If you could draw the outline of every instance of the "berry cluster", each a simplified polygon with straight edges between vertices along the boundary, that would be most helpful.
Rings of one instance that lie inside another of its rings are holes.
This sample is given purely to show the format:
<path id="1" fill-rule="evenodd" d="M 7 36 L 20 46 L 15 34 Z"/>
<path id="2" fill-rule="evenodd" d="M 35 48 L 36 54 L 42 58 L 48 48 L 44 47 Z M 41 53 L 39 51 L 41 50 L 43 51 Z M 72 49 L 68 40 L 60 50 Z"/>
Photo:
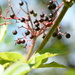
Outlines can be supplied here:
<path id="1" fill-rule="evenodd" d="M 50 12 L 50 14 L 46 14 L 45 15 L 44 10 L 40 13 L 39 18 L 37 18 L 38 13 L 37 13 L 33 10 L 29 10 L 29 8 L 27 3 L 25 0 L 24 2 L 22 1 L 19 2 L 20 9 L 28 16 L 18 17 L 17 14 L 16 15 L 13 9 L 13 6 L 9 4 L 11 6 L 9 6 L 11 11 L 13 12 L 10 14 L 10 17 L 5 17 L 1 15 L 4 19 L 13 19 L 17 21 L 26 24 L 20 27 L 18 27 L 18 29 L 23 28 L 25 31 L 21 34 L 23 34 L 23 37 L 22 38 L 18 38 L 16 41 L 16 44 L 26 44 L 29 42 L 27 41 L 35 42 L 34 39 L 35 37 L 36 39 L 39 35 L 43 34 L 42 38 L 44 39 L 46 35 L 46 32 L 49 28 L 50 30 L 50 26 L 51 28 L 56 19 L 57 15 L 59 9 L 61 8 L 62 4 L 60 6 L 56 0 L 50 0 L 48 3 L 47 9 L 48 8 Z M 60 39 L 62 38 L 61 34 L 62 35 L 60 31 L 56 32 L 53 33 L 53 37 L 58 37 L 56 38 Z M 12 33 L 14 34 L 12 35 L 15 35 L 19 33 L 19 31 L 18 30 L 14 30 Z M 25 3 L 27 10 L 26 12 L 22 7 Z M 70 34 L 68 33 L 64 33 L 66 34 L 66 38 L 69 38 L 70 36 Z M 32 20 L 31 15 L 36 18 L 34 19 L 36 20 Z M 17 12 L 20 13 L 20 11 Z M 58 29 L 59 31 L 59 26 Z"/>
<path id="2" fill-rule="evenodd" d="M 50 14 L 45 14 L 44 11 L 40 13 L 39 18 L 37 18 L 37 14 L 38 15 L 34 10 L 29 10 L 27 2 L 25 2 L 25 3 L 27 7 L 27 12 L 23 9 L 22 8 L 23 4 L 24 6 L 24 2 L 22 1 L 19 2 L 19 5 L 21 9 L 22 10 L 28 15 L 25 17 L 18 18 L 18 16 L 16 20 L 21 20 L 19 21 L 25 23 L 26 26 L 17 27 L 19 28 L 17 29 L 24 28 L 25 28 L 25 32 L 23 32 L 23 36 L 25 36 L 22 38 L 18 38 L 18 40 L 16 40 L 16 43 L 19 44 L 23 44 L 29 42 L 25 40 L 28 40 L 28 38 L 26 38 L 26 37 L 30 37 L 29 38 L 29 40 L 33 40 L 33 39 L 38 37 L 39 35 L 43 34 L 42 38 L 44 39 L 46 35 L 46 30 L 48 30 L 52 25 L 54 23 L 55 17 L 57 13 L 56 7 L 58 10 L 59 8 L 58 9 L 57 4 L 55 4 L 56 2 L 52 0 L 50 0 L 47 7 L 51 12 Z M 15 19 L 16 15 L 13 10 L 12 8 L 13 15 L 12 13 L 10 16 L 10 18 Z M 12 35 L 15 35 L 19 32 L 16 30 L 15 29 L 12 33 L 14 34 Z M 32 15 L 34 17 L 36 17 L 36 19 L 32 21 L 31 16 Z M 54 12 L 51 11 L 54 10 Z"/>
<path id="3" fill-rule="evenodd" d="M 61 39 L 63 34 L 64 36 L 65 34 L 65 36 L 67 39 L 70 38 L 71 35 L 69 33 L 65 32 L 66 33 L 61 33 L 60 30 L 59 32 L 57 28 L 56 30 L 53 34 L 53 37 L 57 37 L 57 39 Z"/>
<path id="4" fill-rule="evenodd" d="M 34 10 L 29 10 L 27 2 L 25 2 L 26 4 L 27 8 L 27 12 L 23 9 L 22 8 L 22 7 L 24 4 L 24 2 L 22 1 L 19 2 L 19 5 L 20 7 L 27 15 L 26 17 L 18 18 L 18 20 L 21 20 L 19 21 L 25 23 L 26 26 L 22 26 L 18 28 L 25 28 L 26 29 L 24 33 L 23 31 L 24 35 L 23 33 L 24 37 L 22 38 L 20 38 L 17 40 L 16 41 L 17 44 L 22 44 L 27 43 L 28 41 L 27 42 L 25 41 L 28 40 L 28 39 L 28 38 L 25 37 L 29 37 L 29 39 L 30 40 L 34 40 L 33 39 L 38 37 L 39 35 L 43 34 L 42 38 L 44 39 L 46 35 L 46 30 L 50 29 L 50 28 L 53 24 L 56 19 L 58 10 L 59 10 L 61 6 L 55 1 L 51 0 L 48 2 L 48 4 L 47 8 L 49 9 L 50 13 L 51 14 L 45 14 L 44 11 L 41 12 L 39 16 L 39 18 L 37 18 L 37 14 L 38 15 Z M 56 33 L 55 31 L 53 34 L 53 37 L 58 37 L 56 38 L 61 39 L 62 37 L 62 35 L 58 32 Z M 12 15 L 9 16 L 14 19 L 15 16 L 14 11 Z M 32 15 L 34 17 L 36 17 L 36 19 L 32 21 L 31 16 Z M 16 35 L 17 33 L 16 29 L 14 32 L 13 30 L 13 34 Z M 67 33 L 66 35 L 68 39 L 70 36 L 67 36 Z"/>

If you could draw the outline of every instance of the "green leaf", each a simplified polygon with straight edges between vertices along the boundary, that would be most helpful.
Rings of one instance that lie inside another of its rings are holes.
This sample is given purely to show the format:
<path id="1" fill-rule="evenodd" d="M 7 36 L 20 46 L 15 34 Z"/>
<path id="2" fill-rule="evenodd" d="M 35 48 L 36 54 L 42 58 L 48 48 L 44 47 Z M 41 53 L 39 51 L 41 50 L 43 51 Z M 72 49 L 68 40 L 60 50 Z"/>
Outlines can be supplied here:
<path id="1" fill-rule="evenodd" d="M 20 61 L 24 61 L 24 58 L 21 54 L 12 52 L 1 52 L 0 55 L 0 64 L 2 64 L 10 62 L 15 62 Z"/>
<path id="2" fill-rule="evenodd" d="M 52 57 L 58 55 L 68 53 L 66 52 L 65 51 L 53 48 L 47 48 L 49 49 L 45 49 L 40 51 L 34 55 L 32 57 L 28 62 L 28 63 L 33 64 L 34 64 L 33 68 L 37 68 L 38 67 L 42 64 L 46 62 L 49 57 Z"/>
<path id="3" fill-rule="evenodd" d="M 15 63 L 8 68 L 4 71 L 3 75 L 24 75 L 28 73 L 31 69 L 30 67 L 31 67 L 28 63 L 18 62 L 16 63 Z"/>
<path id="4" fill-rule="evenodd" d="M 11 61 L 0 59 L 0 64 L 2 64 L 2 65 L 6 63 L 11 62 Z"/>
<path id="5" fill-rule="evenodd" d="M 47 53 L 60 55 L 63 54 L 68 53 L 68 50 L 67 52 L 63 50 L 61 50 L 54 48 L 46 48 L 48 49 L 44 49 L 39 52 L 39 54 L 42 54 Z"/>
<path id="6" fill-rule="evenodd" d="M 45 49 L 40 51 L 34 55 L 32 57 L 28 62 L 31 63 L 38 63 L 38 61 L 42 61 L 48 58 L 49 57 L 53 57 L 54 56 L 64 54 L 69 52 L 65 52 L 65 51 L 53 48 L 47 48 L 49 49 Z M 46 61 L 45 60 L 45 62 L 46 62 Z"/>
<path id="7" fill-rule="evenodd" d="M 67 67 L 63 65 L 56 62 L 50 62 L 52 63 L 42 64 L 37 68 L 42 68 L 51 67 L 62 68 L 67 68 Z"/>
<path id="8" fill-rule="evenodd" d="M 5 35 L 8 27 L 8 25 L 3 25 L 1 26 L 0 27 L 0 42 L 1 42 Z"/>
<path id="9" fill-rule="evenodd" d="M 13 63 L 7 63 L 3 64 L 3 67 L 6 68 L 12 64 Z"/>
<path id="10" fill-rule="evenodd" d="M 1 64 L 0 66 L 0 75 L 2 75 L 4 70 L 4 68 Z"/>
<path id="11" fill-rule="evenodd" d="M 29 64 L 25 63 L 26 64 L 21 65 L 17 70 L 13 72 L 13 75 L 24 75 L 28 73 L 31 69 Z"/>

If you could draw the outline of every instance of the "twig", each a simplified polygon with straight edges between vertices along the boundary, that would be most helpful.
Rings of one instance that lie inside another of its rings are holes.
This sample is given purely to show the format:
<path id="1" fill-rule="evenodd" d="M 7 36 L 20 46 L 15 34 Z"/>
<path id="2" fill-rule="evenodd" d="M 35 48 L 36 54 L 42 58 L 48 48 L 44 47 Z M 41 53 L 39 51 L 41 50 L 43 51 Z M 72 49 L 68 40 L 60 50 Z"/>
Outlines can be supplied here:
<path id="1" fill-rule="evenodd" d="M 36 38 L 36 36 L 33 41 L 31 46 L 27 55 L 26 62 L 29 60 L 34 47 Z"/>
<path id="2" fill-rule="evenodd" d="M 33 24 L 31 18 L 29 11 L 28 5 L 26 1 L 25 1 L 27 9 L 27 12 L 30 19 L 30 22 L 33 30 Z"/>
<path id="3" fill-rule="evenodd" d="M 5 23 L 1 23 L 0 26 L 7 25 L 11 24 L 11 22 L 6 23 L 5 21 Z"/>
<path id="4" fill-rule="evenodd" d="M 28 16 L 28 14 L 20 5 L 20 7 L 24 13 L 25 12 Z"/>

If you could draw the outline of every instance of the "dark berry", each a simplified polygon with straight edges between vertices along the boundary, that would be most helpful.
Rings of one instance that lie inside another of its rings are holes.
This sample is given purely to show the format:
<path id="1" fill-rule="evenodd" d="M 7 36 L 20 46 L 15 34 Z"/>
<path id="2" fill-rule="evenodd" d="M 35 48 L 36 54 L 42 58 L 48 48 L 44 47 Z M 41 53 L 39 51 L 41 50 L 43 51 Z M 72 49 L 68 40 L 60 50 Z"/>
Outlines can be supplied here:
<path id="1" fill-rule="evenodd" d="M 43 22 L 45 20 L 41 18 L 40 17 L 39 22 Z"/>
<path id="2" fill-rule="evenodd" d="M 50 17 L 48 21 L 48 22 L 52 22 L 53 21 Z"/>
<path id="3" fill-rule="evenodd" d="M 48 21 L 48 17 L 46 15 L 44 18 L 44 21 Z"/>
<path id="4" fill-rule="evenodd" d="M 71 35 L 68 33 L 66 34 L 66 38 L 70 38 Z"/>
<path id="5" fill-rule="evenodd" d="M 25 22 L 25 18 L 21 18 L 21 22 Z"/>
<path id="6" fill-rule="evenodd" d="M 21 6 L 24 4 L 21 0 L 19 3 L 20 7 Z"/>
<path id="7" fill-rule="evenodd" d="M 30 33 L 30 31 L 28 30 L 24 33 L 27 35 L 31 34 Z"/>
<path id="8" fill-rule="evenodd" d="M 35 13 L 34 11 L 33 16 L 36 17 L 37 15 L 36 11 Z"/>
<path id="9" fill-rule="evenodd" d="M 52 18 L 53 16 L 54 15 L 50 13 L 49 16 L 49 18 Z"/>
<path id="10" fill-rule="evenodd" d="M 41 17 L 43 18 L 44 17 L 44 13 L 41 13 L 40 16 Z"/>
<path id="11" fill-rule="evenodd" d="M 58 34 L 57 37 L 59 39 L 63 38 L 62 37 L 61 34 Z"/>
<path id="12" fill-rule="evenodd" d="M 52 10 L 52 5 L 49 5 L 46 7 L 50 10 Z"/>
<path id="13" fill-rule="evenodd" d="M 56 8 L 56 4 L 51 4 L 53 5 L 49 5 L 46 7 L 50 10 L 55 9 Z"/>
<path id="14" fill-rule="evenodd" d="M 57 32 L 54 32 L 52 36 L 55 37 L 57 36 Z"/>
<path id="15" fill-rule="evenodd" d="M 35 18 L 34 24 L 38 22 L 37 18 L 36 20 Z"/>
<path id="16" fill-rule="evenodd" d="M 50 27 L 52 23 L 48 22 L 46 23 L 45 24 L 46 27 Z"/>
<path id="17" fill-rule="evenodd" d="M 32 35 L 31 34 L 30 39 L 33 39 L 35 37 Z"/>
<path id="18" fill-rule="evenodd" d="M 30 14 L 34 14 L 34 11 L 32 10 L 31 9 Z"/>
<path id="19" fill-rule="evenodd" d="M 35 27 L 35 30 L 38 31 L 41 29 L 39 27 Z"/>
<path id="20" fill-rule="evenodd" d="M 25 42 L 25 40 L 23 39 L 21 39 L 21 43 L 24 44 Z"/>
<path id="21" fill-rule="evenodd" d="M 17 44 L 21 44 L 21 40 L 19 38 L 16 42 Z"/>
<path id="22" fill-rule="evenodd" d="M 38 21 L 36 24 L 35 22 L 35 26 L 38 27 L 39 25 Z"/>
<path id="23" fill-rule="evenodd" d="M 9 17 L 14 18 L 15 14 L 13 13 L 9 15 L 11 16 Z"/>
<path id="24" fill-rule="evenodd" d="M 14 34 L 12 35 L 16 35 L 17 33 L 17 31 L 15 29 L 12 33 Z"/>
<path id="25" fill-rule="evenodd" d="M 42 37 L 44 39 L 46 35 L 45 33 Z"/>
<path id="26" fill-rule="evenodd" d="M 52 4 L 52 9 L 55 9 L 56 8 L 56 4 Z"/>
<path id="27" fill-rule="evenodd" d="M 53 4 L 53 1 L 50 0 L 48 4 L 50 5 Z"/>

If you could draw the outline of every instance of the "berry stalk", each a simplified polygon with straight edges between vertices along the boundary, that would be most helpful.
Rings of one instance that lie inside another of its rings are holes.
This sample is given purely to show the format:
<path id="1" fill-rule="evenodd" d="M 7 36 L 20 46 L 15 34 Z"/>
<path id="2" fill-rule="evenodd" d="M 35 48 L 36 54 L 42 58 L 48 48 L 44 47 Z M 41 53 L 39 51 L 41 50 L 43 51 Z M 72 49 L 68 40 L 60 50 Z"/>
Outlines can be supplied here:
<path id="1" fill-rule="evenodd" d="M 36 38 L 36 36 L 33 40 L 32 44 L 27 55 L 26 62 L 29 60 L 33 50 L 35 44 Z"/>

